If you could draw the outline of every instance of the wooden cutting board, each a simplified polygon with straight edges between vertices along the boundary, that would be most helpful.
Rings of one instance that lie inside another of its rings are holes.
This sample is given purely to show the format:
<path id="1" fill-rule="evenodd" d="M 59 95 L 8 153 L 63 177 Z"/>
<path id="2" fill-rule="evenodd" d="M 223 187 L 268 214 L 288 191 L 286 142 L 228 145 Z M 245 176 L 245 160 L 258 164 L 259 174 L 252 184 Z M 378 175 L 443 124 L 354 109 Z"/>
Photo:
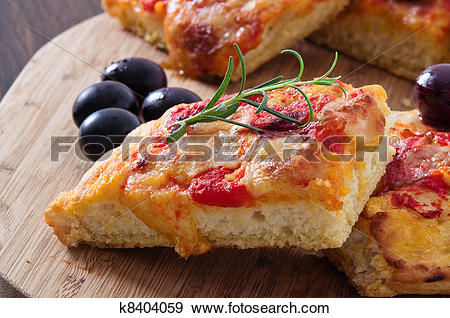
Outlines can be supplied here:
<path id="1" fill-rule="evenodd" d="M 167 57 L 165 53 L 157 50 L 137 37 L 121 29 L 118 22 L 102 14 L 79 24 L 50 41 L 30 60 L 2 101 L 0 107 L 0 272 L 27 295 L 39 297 L 303 297 L 324 297 L 357 296 L 356 292 L 343 275 L 323 258 L 307 255 L 296 249 L 216 250 L 207 255 L 181 259 L 171 248 L 155 248 L 122 250 L 100 249 L 83 246 L 76 248 L 67 248 L 61 245 L 43 219 L 43 211 L 60 192 L 72 189 L 91 165 L 76 158 L 73 147 L 56 162 L 51 162 L 51 136 L 77 136 L 77 129 L 72 121 L 71 108 L 76 96 L 86 87 L 98 81 L 101 72 L 111 61 L 128 57 L 145 57 L 162 63 Z M 412 83 L 370 66 L 361 67 L 361 63 L 341 56 L 335 74 L 345 74 L 344 80 L 356 86 L 375 83 L 382 84 L 388 92 L 391 109 L 401 109 L 402 100 L 410 97 Z M 329 68 L 334 52 L 303 42 L 294 47 L 304 55 L 306 66 L 304 79 L 320 75 Z M 294 58 L 284 55 L 274 59 L 249 76 L 249 86 L 280 74 L 294 76 L 298 67 Z M 202 83 L 179 75 L 173 71 L 168 71 L 169 86 L 180 86 L 193 90 L 204 98 L 211 97 L 218 83 Z M 46 36 L 35 29 L 36 36 Z M 237 89 L 236 83 L 229 91 Z"/>

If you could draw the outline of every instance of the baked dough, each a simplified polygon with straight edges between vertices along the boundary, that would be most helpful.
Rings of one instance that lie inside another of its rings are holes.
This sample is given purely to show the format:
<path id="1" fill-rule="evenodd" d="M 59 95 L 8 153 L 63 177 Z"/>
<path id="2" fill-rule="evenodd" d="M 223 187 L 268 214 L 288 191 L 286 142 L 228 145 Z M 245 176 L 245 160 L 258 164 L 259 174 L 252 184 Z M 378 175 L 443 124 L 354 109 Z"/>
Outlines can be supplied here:
<path id="1" fill-rule="evenodd" d="M 450 63 L 450 1 L 446 0 L 407 1 L 395 0 L 352 0 L 350 5 L 346 7 L 338 17 L 309 37 L 315 42 L 343 52 L 356 58 L 384 68 L 397 75 L 413 80 L 428 66 L 440 63 Z"/>
<path id="2" fill-rule="evenodd" d="M 200 123 L 188 127 L 187 136 L 207 139 L 212 149 L 221 150 L 216 141 L 223 137 L 236 138 L 235 160 L 214 159 L 190 161 L 181 150 L 167 160 L 153 160 L 155 154 L 166 153 L 170 146 L 162 142 L 172 129 L 177 120 L 196 113 L 205 106 L 206 101 L 170 108 L 160 120 L 145 123 L 132 132 L 130 136 L 154 137 L 157 143 L 132 144 L 127 151 L 119 147 L 104 161 L 96 163 L 86 174 L 76 189 L 61 194 L 45 212 L 45 219 L 62 243 L 68 246 L 81 242 L 100 247 L 130 247 L 173 246 L 182 257 L 206 253 L 214 247 L 234 247 L 243 248 L 295 246 L 313 250 L 340 247 L 346 239 L 375 186 L 384 173 L 387 160 L 379 160 L 378 152 L 367 152 L 364 162 L 356 162 L 354 156 L 344 162 L 336 162 L 329 154 L 355 154 L 354 140 L 341 145 L 341 137 L 366 135 L 366 144 L 378 144 L 378 137 L 386 133 L 390 126 L 390 114 L 384 89 L 376 85 L 357 88 L 342 83 L 347 93 L 346 98 L 337 87 L 307 85 L 302 87 L 311 100 L 315 111 L 314 119 L 308 127 L 299 130 L 295 125 L 264 112 L 256 114 L 253 106 L 244 103 L 230 119 L 253 125 L 268 131 L 262 135 L 248 129 L 222 122 Z M 304 122 L 309 116 L 305 99 L 293 87 L 268 92 L 268 106 Z M 300 153 L 289 158 L 283 153 L 287 149 L 299 149 Z M 388 146 L 387 161 L 393 153 Z M 287 137 L 296 137 L 286 146 Z M 175 145 L 181 149 L 183 143 L 182 139 Z M 340 136 L 332 142 L 330 136 Z"/>
<path id="3" fill-rule="evenodd" d="M 187 74 L 194 77 L 200 77 L 211 74 L 221 76 L 225 73 L 229 56 L 237 57 L 232 43 L 238 43 L 246 57 L 248 73 L 252 71 L 296 42 L 304 38 L 317 29 L 325 22 L 336 16 L 348 2 L 348 0 L 224 0 L 203 0 L 199 1 L 169 0 L 162 1 L 146 0 L 133 1 L 127 0 L 103 0 L 103 7 L 110 15 L 119 18 L 124 28 L 131 30 L 158 47 L 167 49 L 174 67 L 182 70 Z M 233 75 L 233 80 L 240 79 L 240 69 Z"/>
<path id="4" fill-rule="evenodd" d="M 368 202 L 351 235 L 342 248 L 327 252 L 331 261 L 344 271 L 361 294 L 368 296 L 392 296 L 402 294 L 450 294 L 450 205 L 449 196 L 450 172 L 450 132 L 433 132 L 431 127 L 426 126 L 419 121 L 417 111 L 411 112 L 394 112 L 395 122 L 390 134 L 401 138 L 394 160 L 388 165 L 386 174 L 380 182 L 374 195 Z"/>

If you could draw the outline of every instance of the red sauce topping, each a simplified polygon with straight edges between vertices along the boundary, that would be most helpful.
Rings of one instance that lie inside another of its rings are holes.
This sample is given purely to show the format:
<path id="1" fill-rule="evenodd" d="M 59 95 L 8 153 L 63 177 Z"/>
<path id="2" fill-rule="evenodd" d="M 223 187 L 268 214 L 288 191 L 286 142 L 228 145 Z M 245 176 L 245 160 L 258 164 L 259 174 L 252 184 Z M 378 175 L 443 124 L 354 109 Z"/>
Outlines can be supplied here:
<path id="1" fill-rule="evenodd" d="M 207 100 L 200 101 L 195 103 L 184 105 L 183 107 L 179 107 L 172 111 L 171 110 L 170 116 L 166 125 L 170 129 L 173 124 L 178 121 L 191 117 L 195 115 L 204 109 L 210 100 L 211 99 L 207 99 Z M 234 95 L 229 95 L 219 99 L 216 105 L 219 104 Z"/>
<path id="2" fill-rule="evenodd" d="M 141 0 L 142 5 L 144 9 L 145 10 L 150 12 L 154 12 L 155 7 L 156 3 L 160 0 Z"/>
<path id="3" fill-rule="evenodd" d="M 246 10 L 244 15 L 242 5 L 229 5 L 223 0 L 191 0 L 189 5 L 184 5 L 186 1 L 178 1 L 178 10 L 170 10 L 165 22 L 172 26 L 166 37 L 171 48 L 171 56 L 176 66 L 195 77 L 201 77 L 210 73 L 224 74 L 227 68 L 227 61 L 229 56 L 233 56 L 237 60 L 238 56 L 233 47 L 233 43 L 238 43 L 244 55 L 259 45 L 262 39 L 264 24 L 261 19 L 261 15 L 256 12 Z M 219 23 L 215 23 L 213 16 L 219 14 L 226 17 Z M 193 16 L 198 18 L 192 21 Z"/>
<path id="4" fill-rule="evenodd" d="M 407 193 L 402 193 L 402 194 L 395 192 L 394 192 L 391 198 L 391 202 L 396 208 L 400 208 L 403 206 L 414 210 L 418 207 L 423 206 L 419 202 L 415 200 L 412 196 Z"/>
<path id="5" fill-rule="evenodd" d="M 426 136 L 430 138 L 435 142 L 442 146 L 450 146 L 450 133 L 446 132 L 439 132 L 433 131 L 429 131 L 425 133 L 425 137 Z"/>
<path id="6" fill-rule="evenodd" d="M 444 195 L 446 194 L 448 189 L 449 189 L 449 185 L 444 181 L 443 176 L 442 174 L 438 173 L 434 173 L 434 174 L 426 176 L 420 183 L 431 189 L 440 195 L 442 199 L 447 200 L 449 199 Z"/>
<path id="7" fill-rule="evenodd" d="M 158 2 L 160 2 L 165 6 L 166 4 L 164 3 L 168 0 L 141 0 L 142 6 L 145 11 L 147 11 L 151 13 L 155 12 L 155 6 L 156 6 Z"/>
<path id="8" fill-rule="evenodd" d="M 315 119 L 305 128 L 299 130 L 297 124 L 287 121 L 263 111 L 253 117 L 250 123 L 251 125 L 266 131 L 272 131 L 281 132 L 297 130 L 300 135 L 311 137 L 319 142 L 323 142 L 323 146 L 329 151 L 336 154 L 343 154 L 345 139 L 344 133 L 346 125 L 346 121 L 342 118 L 332 117 L 324 121 L 320 121 Z M 285 105 L 271 105 L 270 108 L 290 117 L 298 120 L 305 124 L 309 118 L 309 108 L 305 99 L 302 96 L 300 99 L 292 103 Z M 326 94 L 314 94 L 310 99 L 315 114 L 321 112 L 325 105 L 335 100 L 335 96 Z M 261 103 L 262 95 L 250 98 Z M 353 92 L 354 98 L 361 92 Z"/>
<path id="9" fill-rule="evenodd" d="M 170 116 L 166 125 L 169 129 L 169 131 L 171 131 L 174 125 L 173 124 L 178 121 L 188 118 L 198 113 L 205 108 L 208 102 L 208 100 L 204 101 L 202 101 L 192 104 L 185 105 L 184 107 L 179 107 L 170 113 Z"/>
<path id="10" fill-rule="evenodd" d="M 238 13 L 241 9 L 237 7 L 234 11 L 236 15 L 234 17 L 234 24 L 240 26 L 238 30 L 236 30 L 235 37 L 236 35 L 235 41 L 240 47 L 244 55 L 259 45 L 262 39 L 263 30 L 264 26 L 259 15 L 253 14 L 243 16 Z M 238 58 L 237 53 L 232 51 L 236 61 Z"/>
<path id="11" fill-rule="evenodd" d="M 284 120 L 267 112 L 263 111 L 254 116 L 251 121 L 250 125 L 268 131 L 289 131 L 298 129 L 298 125 L 294 123 Z M 288 105 L 272 105 L 269 107 L 276 111 L 305 123 L 309 120 L 309 109 L 305 99 L 302 96 L 302 98 Z M 317 113 L 321 111 L 323 107 L 334 99 L 331 95 L 318 94 L 311 97 L 310 99 L 314 112 Z M 260 103 L 262 100 L 262 95 L 251 96 L 250 99 Z"/>
<path id="12" fill-rule="evenodd" d="M 339 137 L 344 135 L 346 123 L 342 118 L 333 118 L 326 121 L 313 120 L 307 127 L 299 130 L 299 134 L 315 138 L 319 142 L 323 142 L 326 149 L 334 153 L 341 154 L 344 150 L 343 140 Z M 268 131 L 284 132 L 289 131 L 298 130 L 298 124 L 284 120 L 267 112 L 263 111 L 255 115 L 251 120 L 250 125 Z M 305 124 L 309 118 L 309 109 L 306 101 L 303 97 L 292 103 L 285 105 L 271 105 L 270 108 L 290 117 L 298 120 Z M 315 94 L 310 99 L 315 114 L 318 113 L 329 103 L 335 99 L 335 96 L 324 94 Z M 251 99 L 258 102 L 262 102 L 262 95 L 252 96 Z M 355 96 L 359 94 L 357 92 Z M 328 139 L 328 137 L 334 137 Z"/>
<path id="13" fill-rule="evenodd" d="M 424 218 L 431 219 L 440 217 L 442 210 L 432 210 L 430 211 L 422 212 L 420 213 Z"/>
<path id="14" fill-rule="evenodd" d="M 345 119 L 339 118 L 331 118 L 330 120 L 324 121 L 314 121 L 307 127 L 303 129 L 302 134 L 304 131 L 307 135 L 315 137 L 316 141 L 323 142 L 324 147 L 332 153 L 341 154 L 344 152 L 344 145 L 341 143 L 345 141 L 344 133 L 346 124 Z"/>
<path id="15" fill-rule="evenodd" d="M 233 170 L 223 167 L 209 170 L 197 176 L 192 180 L 188 190 L 193 200 L 199 203 L 212 206 L 231 207 L 249 206 L 253 203 L 253 199 L 251 195 L 248 191 L 245 185 L 239 184 L 239 180 L 229 181 L 225 179 L 225 175 L 232 173 Z"/>
<path id="16" fill-rule="evenodd" d="M 404 207 L 409 208 L 420 214 L 425 218 L 430 219 L 440 217 L 442 210 L 440 202 L 432 202 L 431 205 L 435 208 L 430 210 L 426 210 L 423 208 L 428 207 L 426 204 L 422 204 L 415 200 L 410 194 L 406 193 L 401 193 L 395 192 L 392 194 L 391 201 L 392 205 L 397 208 L 401 208 Z"/>
<path id="17" fill-rule="evenodd" d="M 404 185 L 413 184 L 421 184 L 443 196 L 447 191 L 449 187 L 444 180 L 439 168 L 446 165 L 445 160 L 439 159 L 437 155 L 441 149 L 440 147 L 447 147 L 450 143 L 450 133 L 442 132 L 429 131 L 425 133 L 412 133 L 409 131 L 405 131 L 400 134 L 406 138 L 401 140 L 396 149 L 396 153 L 391 163 L 387 166 L 386 173 L 380 182 L 377 189 L 377 193 L 385 192 L 396 189 Z"/>

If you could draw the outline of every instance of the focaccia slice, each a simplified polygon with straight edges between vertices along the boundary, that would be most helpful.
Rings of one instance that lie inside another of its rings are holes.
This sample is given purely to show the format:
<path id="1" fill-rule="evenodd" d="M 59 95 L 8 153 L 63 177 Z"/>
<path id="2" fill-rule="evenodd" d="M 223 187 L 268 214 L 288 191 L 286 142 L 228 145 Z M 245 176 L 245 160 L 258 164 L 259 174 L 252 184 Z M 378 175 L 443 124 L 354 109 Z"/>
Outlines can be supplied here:
<path id="1" fill-rule="evenodd" d="M 108 159 L 93 166 L 74 190 L 63 193 L 54 201 L 45 213 L 45 219 L 63 244 L 70 246 L 80 242 L 101 247 L 128 247 L 173 246 L 181 256 L 207 253 L 212 247 L 233 247 L 244 248 L 292 246 L 315 250 L 342 246 L 370 194 L 383 174 L 392 154 L 389 146 L 377 153 L 378 147 L 368 147 L 364 160 L 355 160 L 355 136 L 365 136 L 366 145 L 378 145 L 379 136 L 383 136 L 390 127 L 390 112 L 385 101 L 386 93 L 381 86 L 367 86 L 357 89 L 343 83 L 347 95 L 335 86 L 305 85 L 301 87 L 310 98 L 314 109 L 314 117 L 310 125 L 300 130 L 296 124 L 285 121 L 266 112 L 255 114 L 255 107 L 244 104 L 229 118 L 266 130 L 263 134 L 223 122 L 200 123 L 188 127 L 187 135 L 174 144 L 166 144 L 163 139 L 172 131 L 177 120 L 191 116 L 205 107 L 207 101 L 187 105 L 183 104 L 170 109 L 159 120 L 146 123 L 132 132 L 130 136 L 152 137 L 153 142 L 130 145 L 128 151 L 122 148 L 115 150 Z M 285 88 L 269 92 L 267 106 L 306 123 L 309 113 L 305 98 L 294 88 Z M 186 138 L 192 138 L 203 148 L 187 151 Z M 173 156 L 159 157 L 170 152 L 172 146 L 178 149 Z"/>
<path id="2" fill-rule="evenodd" d="M 375 194 L 368 202 L 351 235 L 342 248 L 328 252 L 330 259 L 342 269 L 363 296 L 392 296 L 400 294 L 450 294 L 450 186 L 450 133 L 433 131 L 419 121 L 417 111 L 395 113 L 395 123 L 390 135 L 401 137 L 394 160 L 388 165 L 386 174 L 379 183 Z"/>
<path id="3" fill-rule="evenodd" d="M 221 76 L 226 72 L 228 56 L 237 57 L 232 44 L 238 43 L 248 61 L 247 70 L 251 72 L 283 50 L 304 38 L 317 29 L 325 22 L 336 16 L 349 0 L 221 0 L 203 0 L 199 1 L 169 0 L 160 1 L 150 0 L 103 0 L 103 7 L 111 15 L 119 18 L 123 26 L 141 36 L 146 40 L 161 48 L 167 48 L 174 67 L 180 69 L 190 76 L 199 77 L 212 74 Z M 233 80 L 239 79 L 239 72 L 235 73 Z"/>
<path id="4" fill-rule="evenodd" d="M 450 62 L 450 1 L 444 0 L 410 1 L 392 0 L 353 0 L 339 16 L 310 37 L 315 43 L 322 44 L 350 55 L 360 60 L 382 67 L 395 74 L 413 80 L 427 67 L 434 64 Z"/>

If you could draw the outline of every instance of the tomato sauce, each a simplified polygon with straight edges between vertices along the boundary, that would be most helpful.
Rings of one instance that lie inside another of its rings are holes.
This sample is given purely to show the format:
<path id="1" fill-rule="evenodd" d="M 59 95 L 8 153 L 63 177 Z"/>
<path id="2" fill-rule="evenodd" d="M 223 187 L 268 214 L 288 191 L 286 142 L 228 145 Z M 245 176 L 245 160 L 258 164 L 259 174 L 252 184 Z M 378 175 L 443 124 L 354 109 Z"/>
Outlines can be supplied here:
<path id="1" fill-rule="evenodd" d="M 421 204 L 413 198 L 410 194 L 406 193 L 402 193 L 402 194 L 395 192 L 394 192 L 391 198 L 391 202 L 393 206 L 397 208 L 401 208 L 403 206 L 415 210 L 417 207 L 424 206 Z"/>
<path id="2" fill-rule="evenodd" d="M 450 145 L 450 133 L 430 131 L 423 133 L 410 133 L 407 138 L 401 140 L 399 145 L 396 150 L 393 160 L 387 167 L 386 172 L 379 184 L 376 193 L 384 192 L 396 189 L 404 185 L 413 184 L 419 184 L 428 188 L 434 191 L 444 198 L 450 186 L 444 181 L 442 173 L 435 167 L 429 171 L 425 167 L 421 172 L 422 176 L 418 179 L 413 172 L 421 167 L 419 166 L 409 166 L 405 163 L 409 156 L 420 154 L 421 149 L 425 146 L 432 144 L 438 144 L 443 147 Z M 417 156 L 417 160 L 421 161 L 428 159 L 426 151 L 423 156 Z M 409 160 L 410 165 L 417 162 Z M 434 155 L 434 151 L 430 155 Z"/>
<path id="3" fill-rule="evenodd" d="M 263 111 L 258 114 L 255 114 L 251 121 L 250 125 L 268 131 L 280 131 L 278 132 L 294 130 L 298 129 L 298 125 L 294 123 L 284 120 L 267 112 Z M 302 97 L 296 102 L 286 105 L 271 105 L 270 108 L 285 115 L 298 120 L 303 123 L 307 122 L 309 118 L 309 109 L 306 100 Z M 333 95 L 317 94 L 310 98 L 310 99 L 315 114 L 321 111 L 325 105 L 334 100 Z M 259 103 L 263 100 L 263 95 L 256 95 L 248 98 Z"/>
<path id="4" fill-rule="evenodd" d="M 450 133 L 448 132 L 443 132 L 429 131 L 424 135 L 430 138 L 435 142 L 442 146 L 450 146 Z"/>
<path id="5" fill-rule="evenodd" d="M 434 173 L 434 174 L 426 176 L 420 183 L 432 190 L 440 195 L 442 199 L 447 200 L 449 199 L 445 196 L 449 188 L 449 185 L 444 181 L 443 176 L 441 173 Z"/>
<path id="6" fill-rule="evenodd" d="M 413 196 L 407 193 L 401 193 L 395 192 L 392 194 L 391 201 L 392 205 L 396 208 L 400 208 L 405 207 L 411 209 L 420 214 L 425 218 L 429 219 L 436 218 L 440 217 L 441 213 L 442 213 L 441 202 L 431 202 L 432 208 L 433 209 L 429 210 L 424 209 L 429 205 L 419 203 L 418 201 L 413 198 Z"/>
<path id="7" fill-rule="evenodd" d="M 175 129 L 174 123 L 182 120 L 188 118 L 197 114 L 205 108 L 208 102 L 208 100 L 204 101 L 203 101 L 192 104 L 185 105 L 184 107 L 179 107 L 174 110 L 170 112 L 169 118 L 166 124 L 166 127 L 167 125 L 169 131 L 171 131 Z"/>
<path id="8" fill-rule="evenodd" d="M 420 212 L 420 213 L 423 217 L 428 219 L 439 218 L 442 212 L 442 209 L 438 209 L 436 210 L 432 210 L 424 212 Z"/>
<path id="9" fill-rule="evenodd" d="M 267 112 L 263 111 L 255 115 L 251 120 L 250 125 L 268 131 L 284 132 L 298 130 L 299 134 L 314 138 L 319 142 L 323 142 L 324 147 L 329 151 L 336 154 L 342 154 L 344 151 L 344 146 L 341 142 L 345 140 L 344 134 L 346 123 L 343 118 L 331 118 L 326 121 L 320 121 L 313 119 L 309 125 L 299 131 L 297 124 L 282 119 Z M 306 101 L 302 96 L 298 101 L 285 105 L 271 105 L 270 108 L 290 117 L 298 120 L 303 123 L 307 122 L 309 118 L 309 108 Z M 315 114 L 319 113 L 327 104 L 335 100 L 334 95 L 322 94 L 317 93 L 310 97 L 312 107 Z M 262 102 L 262 95 L 252 96 L 251 99 L 257 102 Z M 354 92 L 354 98 L 361 92 Z"/>
<path id="10" fill-rule="evenodd" d="M 234 171 L 224 167 L 220 167 L 218 168 L 209 170 L 197 176 L 192 180 L 188 190 L 193 200 L 199 203 L 212 206 L 231 207 L 249 206 L 253 204 L 253 199 L 246 186 L 239 183 L 239 179 L 231 181 L 229 181 L 224 177 Z"/>
<path id="11" fill-rule="evenodd" d="M 162 13 L 165 11 L 166 7 L 167 3 L 166 5 L 167 0 L 141 0 L 142 6 L 144 10 L 149 12 L 152 13 L 156 12 L 161 13 Z"/>
<path id="12" fill-rule="evenodd" d="M 197 114 L 203 110 L 207 105 L 211 99 L 206 99 L 208 100 L 200 101 L 195 103 L 189 104 L 184 105 L 183 107 L 179 107 L 171 111 L 168 121 L 166 125 L 169 129 L 175 122 L 180 121 L 193 116 Z M 233 96 L 234 95 L 229 95 L 219 99 L 216 105 L 219 104 Z"/>

